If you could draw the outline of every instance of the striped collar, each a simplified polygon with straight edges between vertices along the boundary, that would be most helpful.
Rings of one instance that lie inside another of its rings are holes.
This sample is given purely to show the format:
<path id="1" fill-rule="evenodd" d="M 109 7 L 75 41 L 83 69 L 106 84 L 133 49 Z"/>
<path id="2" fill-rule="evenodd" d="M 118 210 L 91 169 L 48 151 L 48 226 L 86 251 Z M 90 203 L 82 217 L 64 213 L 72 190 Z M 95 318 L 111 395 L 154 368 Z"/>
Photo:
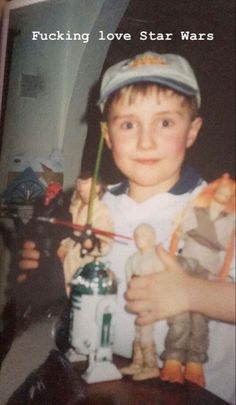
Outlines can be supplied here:
<path id="1" fill-rule="evenodd" d="M 169 190 L 169 194 L 170 193 L 174 195 L 180 195 L 192 191 L 203 182 L 203 180 L 199 174 L 192 168 L 188 166 L 184 166 L 182 170 L 181 176 L 177 183 Z M 112 194 L 117 196 L 123 194 L 127 194 L 128 190 L 128 181 L 126 180 L 116 185 L 110 187 L 109 190 Z"/>

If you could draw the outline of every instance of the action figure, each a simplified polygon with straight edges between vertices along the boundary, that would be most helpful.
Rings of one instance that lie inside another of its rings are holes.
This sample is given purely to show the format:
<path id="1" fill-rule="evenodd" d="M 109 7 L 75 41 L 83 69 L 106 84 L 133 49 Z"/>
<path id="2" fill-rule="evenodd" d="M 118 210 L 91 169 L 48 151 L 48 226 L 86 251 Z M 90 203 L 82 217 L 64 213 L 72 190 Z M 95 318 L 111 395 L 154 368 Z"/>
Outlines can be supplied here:
<path id="1" fill-rule="evenodd" d="M 29 272 L 17 269 L 18 276 L 15 285 L 15 291 L 12 292 L 13 297 L 16 301 L 17 308 L 19 313 L 20 318 L 25 311 L 32 313 L 40 313 L 50 306 L 55 304 L 59 300 L 61 301 L 66 299 L 64 278 L 63 271 L 60 261 L 56 259 L 55 254 L 58 248 L 62 235 L 65 236 L 65 229 L 61 227 L 56 228 L 51 224 L 38 221 L 37 218 L 42 215 L 46 217 L 56 216 L 62 219 L 68 219 L 68 216 L 65 217 L 65 213 L 62 189 L 60 183 L 51 183 L 48 186 L 42 199 L 35 202 L 32 219 L 22 227 L 19 237 L 20 240 L 31 240 L 35 241 L 36 245 L 41 252 L 39 263 L 39 268 L 34 271 Z"/>
<path id="2" fill-rule="evenodd" d="M 153 324 L 149 325 L 143 326 L 136 326 L 135 338 L 133 344 L 133 357 L 131 365 L 128 366 L 121 369 L 122 374 L 132 375 L 134 380 L 143 380 L 158 377 L 159 375 L 159 370 L 157 366 L 157 357 L 155 345 L 153 337 Z M 129 282 L 132 277 L 163 271 L 164 269 L 163 265 L 157 255 L 155 250 L 156 240 L 155 230 L 151 226 L 146 224 L 142 224 L 135 229 L 134 234 L 134 239 L 138 250 L 127 261 L 126 269 L 127 281 Z"/>
<path id="3" fill-rule="evenodd" d="M 122 377 L 120 372 L 112 362 L 113 329 L 115 310 L 116 305 L 115 301 L 117 290 L 117 283 L 113 273 L 101 261 L 95 260 L 85 265 L 77 270 L 72 280 L 71 299 L 71 309 L 70 316 L 71 318 L 69 339 L 71 344 L 71 348 L 67 353 L 67 357 L 71 362 L 76 361 L 85 360 L 88 355 L 89 365 L 82 377 L 86 382 L 90 383 L 120 379 Z"/>
<path id="4" fill-rule="evenodd" d="M 72 215 L 72 222 L 85 229 L 81 231 L 76 230 L 72 236 L 62 241 L 58 253 L 63 263 L 67 292 L 71 299 L 69 338 L 70 347 L 66 354 L 67 358 L 72 362 L 83 360 L 89 355 L 89 366 L 85 378 L 87 382 L 98 381 L 121 378 L 120 374 L 112 363 L 111 338 L 107 338 L 106 344 L 98 336 L 99 330 L 112 329 L 111 319 L 112 321 L 115 305 L 114 300 L 116 292 L 112 281 L 112 292 L 109 277 L 107 282 L 107 271 L 104 264 L 98 261 L 98 257 L 105 255 L 109 250 L 113 242 L 112 238 L 103 234 L 113 232 L 113 222 L 109 209 L 101 200 L 101 196 L 106 190 L 100 178 L 95 181 L 89 172 L 78 177 L 69 210 Z M 89 212 L 92 205 L 92 222 L 89 221 Z M 93 232 L 94 227 L 100 232 Z"/>
<path id="5" fill-rule="evenodd" d="M 63 266 L 67 293 L 69 296 L 70 290 L 70 283 L 74 274 L 77 269 L 94 260 L 95 257 L 106 255 L 108 252 L 112 243 L 112 239 L 108 237 L 99 235 L 98 236 L 91 232 L 91 226 L 88 224 L 83 232 L 75 231 L 71 237 L 63 240 L 62 241 L 57 253 L 63 263 Z M 86 173 L 81 175 L 80 175 L 76 182 L 76 186 L 72 197 L 69 210 L 72 216 L 72 220 L 74 224 L 85 225 L 87 224 L 89 206 L 92 183 L 92 177 L 90 173 Z M 93 212 L 92 225 L 95 227 L 105 231 L 112 232 L 114 227 L 110 212 L 105 204 L 100 200 L 105 190 L 104 186 L 101 180 L 98 180 L 96 185 L 95 196 L 93 203 Z"/>
<path id="6" fill-rule="evenodd" d="M 211 183 L 192 201 L 191 205 L 187 206 L 177 224 L 170 249 L 173 254 L 180 245 L 180 250 L 177 259 L 182 265 L 184 270 L 193 277 L 224 280 L 228 277 L 230 265 L 232 264 L 234 245 L 234 235 L 235 187 L 235 182 L 226 173 L 222 177 Z M 166 348 L 162 356 L 164 364 L 161 374 L 162 380 L 181 383 L 186 379 L 204 387 L 205 383 L 204 371 L 202 364 L 207 361 L 208 337 L 208 317 L 198 313 L 183 313 L 168 320 L 169 330 L 166 339 Z M 183 373 L 183 365 L 186 365 Z"/>

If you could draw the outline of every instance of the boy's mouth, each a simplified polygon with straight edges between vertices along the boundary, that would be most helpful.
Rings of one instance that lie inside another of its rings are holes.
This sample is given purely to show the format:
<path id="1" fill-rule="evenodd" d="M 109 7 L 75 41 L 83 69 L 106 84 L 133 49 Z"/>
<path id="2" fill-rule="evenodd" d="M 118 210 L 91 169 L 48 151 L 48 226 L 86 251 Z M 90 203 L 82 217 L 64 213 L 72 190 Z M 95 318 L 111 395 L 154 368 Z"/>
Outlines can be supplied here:
<path id="1" fill-rule="evenodd" d="M 135 159 L 136 162 L 142 165 L 149 166 L 151 166 L 159 162 L 159 159 Z"/>

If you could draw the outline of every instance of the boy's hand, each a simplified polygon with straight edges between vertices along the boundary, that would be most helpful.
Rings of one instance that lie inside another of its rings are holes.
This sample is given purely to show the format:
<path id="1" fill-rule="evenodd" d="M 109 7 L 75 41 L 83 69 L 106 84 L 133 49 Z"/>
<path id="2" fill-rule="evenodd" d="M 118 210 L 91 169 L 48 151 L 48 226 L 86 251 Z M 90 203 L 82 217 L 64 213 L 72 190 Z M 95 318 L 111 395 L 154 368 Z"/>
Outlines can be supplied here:
<path id="1" fill-rule="evenodd" d="M 28 241 L 24 243 L 23 248 L 21 255 L 21 259 L 19 263 L 19 268 L 22 270 L 32 270 L 37 269 L 39 264 L 40 253 L 37 249 L 36 251 L 36 246 L 34 242 L 30 241 Z"/>
<path id="2" fill-rule="evenodd" d="M 145 325 L 161 319 L 165 319 L 169 317 L 188 310 L 189 309 L 188 286 L 191 277 L 184 273 L 179 263 L 164 250 L 162 246 L 157 246 L 157 253 L 164 265 L 165 265 L 166 271 L 149 275 L 132 278 L 128 286 L 125 296 L 127 300 L 127 310 L 131 312 L 137 313 L 136 325 Z"/>

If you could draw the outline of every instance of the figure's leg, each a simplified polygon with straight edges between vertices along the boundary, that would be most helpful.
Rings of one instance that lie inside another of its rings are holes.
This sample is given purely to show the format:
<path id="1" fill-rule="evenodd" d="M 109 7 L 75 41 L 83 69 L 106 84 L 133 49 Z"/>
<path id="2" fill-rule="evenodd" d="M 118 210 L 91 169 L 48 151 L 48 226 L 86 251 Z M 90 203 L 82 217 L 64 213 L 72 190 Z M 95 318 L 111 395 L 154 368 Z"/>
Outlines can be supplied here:
<path id="1" fill-rule="evenodd" d="M 155 344 L 154 342 L 149 342 L 151 343 L 142 345 L 142 354 L 143 352 L 144 365 L 140 372 L 134 375 L 133 379 L 137 381 L 153 378 L 159 377 L 160 374 L 159 369 L 157 366 L 157 356 Z"/>
<path id="2" fill-rule="evenodd" d="M 143 380 L 158 377 L 160 373 L 159 374 L 159 369 L 157 366 L 157 356 L 155 344 L 153 340 L 153 324 L 140 327 L 140 334 L 141 348 L 143 359 L 143 366 L 139 372 L 139 373 L 135 374 L 133 378 L 135 380 Z"/>
<path id="3" fill-rule="evenodd" d="M 191 335 L 189 340 L 188 345 L 187 361 L 185 371 L 185 379 L 195 383 L 201 386 L 205 386 L 205 378 L 204 373 L 203 364 L 207 359 L 207 351 L 209 342 L 208 337 L 209 330 L 208 329 L 208 318 L 202 314 L 194 313 L 190 316 L 192 317 L 192 322 Z"/>
<path id="4" fill-rule="evenodd" d="M 72 278 L 77 269 L 79 268 L 81 264 L 80 249 L 80 245 L 76 244 L 72 241 L 74 244 L 74 246 L 71 246 L 67 254 L 64 259 L 63 264 L 63 268 L 65 280 L 65 284 L 66 290 L 68 296 L 70 295 L 70 291 L 71 289 L 70 284 L 72 280 Z"/>
<path id="5" fill-rule="evenodd" d="M 184 381 L 183 370 L 181 361 L 173 359 L 169 359 L 164 361 L 163 367 L 161 371 L 161 380 L 176 383 L 180 383 L 181 385 Z"/>
<path id="6" fill-rule="evenodd" d="M 165 350 L 162 355 L 162 358 L 164 361 L 163 367 L 161 373 L 161 379 L 165 381 L 183 383 L 184 379 L 182 368 L 182 365 L 185 364 L 186 358 L 186 354 L 188 342 L 190 331 L 190 313 L 184 313 L 171 318 L 168 322 L 169 328 L 165 343 Z"/>
<path id="7" fill-rule="evenodd" d="M 143 366 L 143 356 L 141 348 L 140 340 L 135 339 L 133 343 L 133 351 L 132 362 L 129 366 L 121 368 L 120 370 L 122 374 L 127 375 L 134 375 L 138 373 L 139 373 Z"/>

